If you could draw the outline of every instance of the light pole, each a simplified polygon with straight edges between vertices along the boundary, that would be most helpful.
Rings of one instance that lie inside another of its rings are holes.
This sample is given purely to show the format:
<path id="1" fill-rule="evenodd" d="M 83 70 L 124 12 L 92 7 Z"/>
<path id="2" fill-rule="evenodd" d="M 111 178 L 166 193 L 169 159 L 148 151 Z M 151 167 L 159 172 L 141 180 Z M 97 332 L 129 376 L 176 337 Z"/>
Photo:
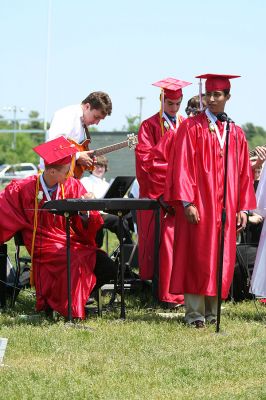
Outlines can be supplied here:
<path id="1" fill-rule="evenodd" d="M 136 97 L 137 101 L 138 99 L 140 103 L 139 106 L 139 123 L 141 123 L 142 119 L 142 110 L 143 100 L 146 98 L 142 96 L 138 97 Z"/>
<path id="2" fill-rule="evenodd" d="M 16 137 L 17 119 L 17 113 L 18 111 L 23 112 L 24 110 L 24 108 L 20 107 L 18 107 L 14 105 L 15 106 L 9 107 L 4 107 L 3 110 L 6 111 L 12 111 L 13 113 L 13 136 L 12 149 L 16 149 Z"/>

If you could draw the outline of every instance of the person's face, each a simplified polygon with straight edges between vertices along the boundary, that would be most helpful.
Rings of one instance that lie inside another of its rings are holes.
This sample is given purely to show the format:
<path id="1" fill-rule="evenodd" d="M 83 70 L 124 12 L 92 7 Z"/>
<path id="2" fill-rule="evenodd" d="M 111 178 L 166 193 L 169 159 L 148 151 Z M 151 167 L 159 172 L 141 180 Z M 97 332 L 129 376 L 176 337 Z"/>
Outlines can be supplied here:
<path id="1" fill-rule="evenodd" d="M 208 92 L 208 90 L 205 94 L 206 101 L 208 109 L 214 114 L 216 115 L 217 114 L 224 111 L 225 105 L 228 100 L 229 100 L 230 96 L 230 94 L 225 95 L 223 91 L 216 91 Z"/>
<path id="2" fill-rule="evenodd" d="M 70 173 L 69 175 L 71 163 L 65 165 L 61 165 L 59 169 L 56 168 L 52 168 L 50 171 L 50 173 L 55 185 L 55 183 L 64 184 L 70 175 Z"/>
<path id="3" fill-rule="evenodd" d="M 261 173 L 262 169 L 263 168 L 256 168 L 254 171 L 254 180 L 259 180 L 260 178 Z"/>
<path id="4" fill-rule="evenodd" d="M 105 166 L 97 164 L 95 164 L 94 169 L 92 172 L 93 175 L 97 177 L 102 179 L 105 173 Z"/>
<path id="5" fill-rule="evenodd" d="M 93 109 L 91 109 L 91 107 L 89 103 L 85 104 L 83 104 L 83 121 L 85 125 L 98 125 L 99 122 L 105 118 L 105 116 L 102 112 L 101 110 Z"/>
<path id="6" fill-rule="evenodd" d="M 175 117 L 180 108 L 181 103 L 182 101 L 182 97 L 178 98 L 180 99 L 175 100 L 171 100 L 167 98 L 164 101 L 164 111 L 168 114 L 173 117 Z"/>

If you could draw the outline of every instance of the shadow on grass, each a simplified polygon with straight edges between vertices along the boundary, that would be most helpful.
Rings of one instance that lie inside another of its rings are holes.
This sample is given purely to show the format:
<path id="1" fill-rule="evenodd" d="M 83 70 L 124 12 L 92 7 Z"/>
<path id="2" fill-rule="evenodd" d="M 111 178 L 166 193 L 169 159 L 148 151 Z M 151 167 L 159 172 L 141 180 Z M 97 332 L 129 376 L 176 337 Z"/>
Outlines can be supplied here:
<path id="1" fill-rule="evenodd" d="M 226 316 L 231 319 L 236 319 L 248 322 L 261 322 L 266 324 L 266 306 L 262 304 L 256 300 L 248 300 L 250 301 L 245 301 L 234 303 L 226 303 L 226 308 L 223 313 Z"/>
<path id="2" fill-rule="evenodd" d="M 52 319 L 51 317 L 46 316 L 45 312 L 36 312 L 35 307 L 35 291 L 28 289 L 21 291 L 17 297 L 15 303 L 14 307 L 11 307 L 11 296 L 7 296 L 7 304 L 6 308 L 1 311 L 0 320 L 2 325 L 10 326 L 19 325 L 29 325 L 40 326 L 49 324 L 53 324 L 58 321 Z"/>

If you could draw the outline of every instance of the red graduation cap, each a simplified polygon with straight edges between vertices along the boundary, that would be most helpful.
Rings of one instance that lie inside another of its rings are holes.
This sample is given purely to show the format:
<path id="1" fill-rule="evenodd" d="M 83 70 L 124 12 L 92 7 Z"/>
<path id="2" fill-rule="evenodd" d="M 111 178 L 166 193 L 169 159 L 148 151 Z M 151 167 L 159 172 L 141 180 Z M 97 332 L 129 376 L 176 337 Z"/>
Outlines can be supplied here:
<path id="1" fill-rule="evenodd" d="M 230 90 L 231 85 L 229 79 L 232 79 L 240 77 L 239 75 L 235 75 L 217 74 L 205 74 L 201 75 L 195 77 L 197 78 L 206 79 L 205 86 L 206 91 L 211 92 L 217 90 Z"/>
<path id="2" fill-rule="evenodd" d="M 165 98 L 169 98 L 171 100 L 175 100 L 179 99 L 182 95 L 182 88 L 187 86 L 191 84 L 191 83 L 180 80 L 173 78 L 167 78 L 162 80 L 161 80 L 152 84 L 153 85 L 159 87 L 163 89 L 164 95 Z"/>
<path id="3" fill-rule="evenodd" d="M 33 149 L 38 155 L 44 159 L 45 165 L 64 165 L 70 163 L 74 154 L 78 151 L 74 144 L 70 143 L 64 136 L 60 136 L 60 137 L 37 146 Z"/>

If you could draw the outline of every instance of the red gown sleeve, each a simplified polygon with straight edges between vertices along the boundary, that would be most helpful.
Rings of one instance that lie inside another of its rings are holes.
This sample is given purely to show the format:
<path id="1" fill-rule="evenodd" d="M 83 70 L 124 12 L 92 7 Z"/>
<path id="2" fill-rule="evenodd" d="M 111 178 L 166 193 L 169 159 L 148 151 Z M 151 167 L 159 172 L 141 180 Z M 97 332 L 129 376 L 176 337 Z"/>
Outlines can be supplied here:
<path id="1" fill-rule="evenodd" d="M 0 192 L 0 208 L 1 212 L 0 225 L 0 243 L 4 243 L 12 238 L 16 232 L 21 230 L 27 225 L 27 221 L 22 201 L 21 194 L 21 187 L 17 181 L 13 181 L 9 184 L 8 184 L 4 190 Z"/>
<path id="2" fill-rule="evenodd" d="M 97 231 L 101 228 L 103 224 L 103 220 L 99 212 L 95 210 L 91 210 L 89 213 L 89 217 L 86 224 L 83 223 L 82 218 L 78 215 L 72 218 L 72 228 L 75 232 L 81 242 L 85 243 L 89 243 L 95 245 L 95 239 Z M 74 186 L 73 191 L 76 195 L 73 197 L 79 198 L 86 193 L 86 190 L 79 180 L 72 180 L 72 185 Z"/>

